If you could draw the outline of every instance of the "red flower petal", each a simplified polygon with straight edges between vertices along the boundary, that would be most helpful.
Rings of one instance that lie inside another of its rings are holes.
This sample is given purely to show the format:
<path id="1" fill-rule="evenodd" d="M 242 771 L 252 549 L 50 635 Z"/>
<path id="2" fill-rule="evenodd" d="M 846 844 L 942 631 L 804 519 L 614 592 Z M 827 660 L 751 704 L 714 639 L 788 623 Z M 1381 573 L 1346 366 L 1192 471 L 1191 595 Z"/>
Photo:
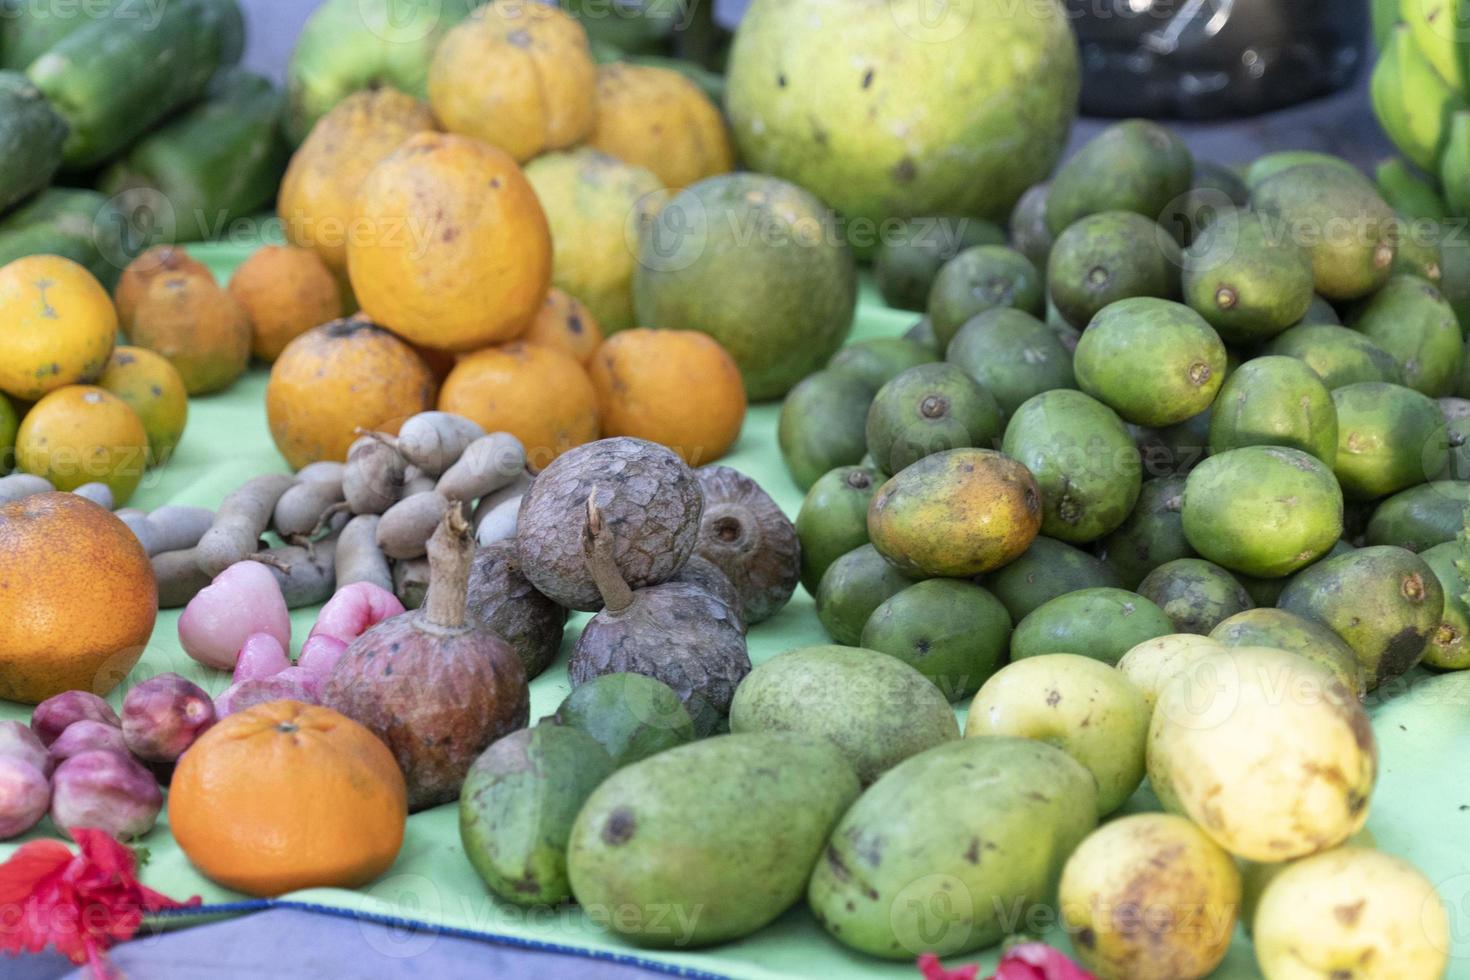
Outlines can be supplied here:
<path id="1" fill-rule="evenodd" d="M 978 965 L 967 965 L 951 970 L 945 968 L 938 957 L 932 953 L 925 953 L 920 956 L 917 962 L 918 969 L 926 980 L 975 980 L 979 970 Z"/>
<path id="2" fill-rule="evenodd" d="M 1012 947 L 1004 955 L 992 980 L 1096 980 L 1095 976 L 1079 966 L 1061 952 L 1042 943 L 1026 943 Z"/>

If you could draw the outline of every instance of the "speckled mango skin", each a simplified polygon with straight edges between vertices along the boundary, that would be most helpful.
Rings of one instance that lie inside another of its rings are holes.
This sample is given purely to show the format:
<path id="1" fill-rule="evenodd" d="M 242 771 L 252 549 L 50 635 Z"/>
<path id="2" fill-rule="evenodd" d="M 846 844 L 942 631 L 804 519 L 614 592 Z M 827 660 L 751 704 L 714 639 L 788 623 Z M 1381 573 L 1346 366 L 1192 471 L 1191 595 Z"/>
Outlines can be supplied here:
<path id="1" fill-rule="evenodd" d="M 868 528 L 871 541 L 886 559 L 908 575 L 931 577 L 970 577 L 1000 568 L 1024 552 L 1040 530 L 1042 514 L 1041 492 L 1030 472 L 1012 458 L 988 449 L 957 449 L 927 456 L 888 481 L 879 491 L 869 508 Z"/>
<path id="2" fill-rule="evenodd" d="M 742 157 L 752 169 L 781 176 L 808 188 L 850 218 L 878 222 L 887 217 L 953 213 L 1003 220 L 1023 191 L 1046 177 L 1062 152 L 1074 115 L 1080 77 L 1075 42 L 1061 3 L 1008 4 L 1002 0 L 979 0 L 938 10 L 916 0 L 757 0 L 746 14 L 731 51 L 726 106 Z"/>
<path id="3" fill-rule="evenodd" d="M 1264 607 L 1241 612 L 1219 623 L 1210 633 L 1210 639 L 1226 647 L 1269 647 L 1297 653 L 1325 668 L 1359 698 L 1365 693 L 1363 676 L 1355 652 L 1327 626 L 1284 609 Z"/>

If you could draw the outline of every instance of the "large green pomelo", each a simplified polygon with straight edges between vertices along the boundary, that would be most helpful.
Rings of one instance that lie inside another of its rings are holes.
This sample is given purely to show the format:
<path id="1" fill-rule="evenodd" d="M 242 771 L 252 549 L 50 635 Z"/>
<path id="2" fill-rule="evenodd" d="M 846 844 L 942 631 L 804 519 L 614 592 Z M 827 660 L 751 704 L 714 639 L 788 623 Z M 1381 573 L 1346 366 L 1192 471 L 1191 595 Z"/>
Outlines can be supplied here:
<path id="1" fill-rule="evenodd" d="M 1003 221 L 1026 188 L 1046 178 L 1062 153 L 1076 111 L 1079 73 L 1076 42 L 1061 3 L 1051 0 L 948 0 L 754 0 L 737 32 L 728 67 L 727 111 L 743 158 L 752 169 L 784 177 L 809 189 L 848 218 L 850 239 L 861 251 L 875 246 L 884 219 L 935 214 L 973 215 Z"/>

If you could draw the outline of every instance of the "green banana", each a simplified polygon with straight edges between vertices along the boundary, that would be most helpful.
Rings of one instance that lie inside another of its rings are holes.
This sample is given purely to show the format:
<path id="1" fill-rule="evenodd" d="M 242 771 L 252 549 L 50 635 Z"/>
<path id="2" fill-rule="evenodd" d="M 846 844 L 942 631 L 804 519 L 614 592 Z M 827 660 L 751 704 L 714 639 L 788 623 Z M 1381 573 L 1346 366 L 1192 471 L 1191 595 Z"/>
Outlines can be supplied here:
<path id="1" fill-rule="evenodd" d="M 1402 0 L 1401 14 L 1419 51 L 1437 73 L 1463 96 L 1470 93 L 1470 48 L 1465 44 L 1470 38 L 1470 0 Z"/>
<path id="2" fill-rule="evenodd" d="M 1461 216 L 1470 216 L 1470 112 L 1461 111 L 1454 114 L 1451 121 L 1447 143 L 1443 153 L 1440 174 L 1445 201 L 1452 213 Z"/>
<path id="3" fill-rule="evenodd" d="M 1394 157 L 1380 163 L 1376 171 L 1376 180 L 1380 194 L 1389 205 L 1403 217 L 1413 220 L 1442 220 L 1448 217 L 1449 213 L 1435 183 L 1410 167 L 1402 158 Z"/>
<path id="4" fill-rule="evenodd" d="M 1453 113 L 1470 109 L 1470 103 L 1443 79 L 1418 49 L 1407 26 L 1401 25 L 1395 28 L 1372 76 L 1371 91 L 1373 106 L 1383 129 L 1404 155 L 1425 171 L 1438 171 L 1440 154 L 1447 136 L 1449 118 Z"/>
<path id="5" fill-rule="evenodd" d="M 1370 0 L 1373 34 L 1376 45 L 1380 51 L 1385 50 L 1392 30 L 1401 21 L 1400 0 Z"/>

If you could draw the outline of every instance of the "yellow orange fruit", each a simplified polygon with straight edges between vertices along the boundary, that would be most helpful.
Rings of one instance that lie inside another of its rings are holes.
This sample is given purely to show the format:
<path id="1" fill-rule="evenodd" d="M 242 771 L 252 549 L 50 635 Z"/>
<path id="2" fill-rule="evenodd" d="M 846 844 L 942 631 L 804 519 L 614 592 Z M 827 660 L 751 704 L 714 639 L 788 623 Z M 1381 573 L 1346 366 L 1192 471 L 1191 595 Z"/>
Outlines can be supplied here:
<path id="1" fill-rule="evenodd" d="M 116 311 L 106 290 L 84 267 L 68 259 L 49 255 L 34 255 L 18 259 L 0 268 L 0 390 L 18 399 L 32 401 L 64 386 L 95 378 L 105 364 L 115 342 L 118 326 Z"/>
<path id="2" fill-rule="evenodd" d="M 436 382 L 427 365 L 408 344 L 363 317 L 353 317 L 314 328 L 290 343 L 274 363 L 266 389 L 267 421 L 277 448 L 295 470 L 316 461 L 344 461 L 359 428 L 394 434 L 406 418 L 433 407 Z"/>
<path id="3" fill-rule="evenodd" d="M 54 391 L 37 402 L 24 417 L 17 434 L 16 455 L 18 469 L 46 478 L 59 490 L 72 490 L 90 482 L 104 483 L 111 489 L 115 506 L 124 505 L 140 483 L 149 458 L 149 440 L 142 422 L 127 402 L 101 387 L 76 385 Z"/>
<path id="4" fill-rule="evenodd" d="M 557 7 L 533 0 L 502 0 L 481 7 L 447 33 L 437 49 L 429 71 L 428 90 L 434 113 L 447 130 L 472 137 L 501 148 L 521 163 L 546 151 L 572 146 L 585 138 L 594 124 L 596 69 L 583 25 Z"/>
<path id="5" fill-rule="evenodd" d="M 598 322 L 591 312 L 574 297 L 559 289 L 552 288 L 530 327 L 519 339 L 524 342 L 555 348 L 569 354 L 585 366 L 603 341 L 603 334 Z"/>
<path id="6" fill-rule="evenodd" d="M 723 457 L 739 438 L 748 404 L 739 368 L 726 350 L 708 335 L 693 331 L 663 331 L 637 329 L 620 332 L 604 342 L 592 360 L 588 370 L 597 393 L 604 436 L 633 436 L 666 445 L 692 466 L 704 465 Z"/>
<path id="7" fill-rule="evenodd" d="M 125 524 L 104 508 L 73 493 L 45 493 L 0 506 L 0 595 L 4 596 L 5 615 L 0 616 L 0 699 L 35 704 L 70 689 L 105 695 L 118 685 L 139 660 L 152 632 L 157 612 L 157 592 L 152 567 L 141 544 Z"/>
<path id="8" fill-rule="evenodd" d="M 451 134 L 430 133 L 412 137 L 371 172 L 357 196 L 354 211 L 355 234 L 348 248 L 349 275 L 363 312 L 412 343 L 443 350 L 469 351 L 516 337 L 526 329 L 540 307 L 551 279 L 551 241 L 546 219 L 533 189 L 509 154 L 476 140 Z"/>
<path id="9" fill-rule="evenodd" d="M 161 465 L 171 457 L 185 430 L 188 416 L 188 394 L 181 376 L 168 360 L 155 352 L 137 347 L 123 346 L 115 348 L 97 384 L 126 403 L 141 421 L 148 440 L 150 465 Z"/>
<path id="10" fill-rule="evenodd" d="M 184 247 L 175 245 L 157 245 L 147 250 L 132 260 L 119 276 L 113 294 L 120 327 L 125 335 L 131 336 L 137 308 L 156 278 L 172 274 L 187 273 L 213 280 L 213 275 L 207 266 L 191 257 Z"/>
<path id="11" fill-rule="evenodd" d="M 339 283 L 316 252 L 295 246 L 265 246 L 255 252 L 240 265 L 230 280 L 228 290 L 246 313 L 252 332 L 252 352 L 256 358 L 268 362 L 274 361 L 289 342 L 308 330 L 342 316 L 343 300 Z"/>
<path id="12" fill-rule="evenodd" d="M 208 272 L 186 269 L 151 277 L 145 293 L 138 299 L 128 335 L 134 345 L 157 352 L 169 360 L 182 378 L 189 395 L 209 394 L 227 388 L 247 369 L 251 346 L 251 329 L 244 310 L 227 291 L 220 287 Z"/>
<path id="13" fill-rule="evenodd" d="M 466 416 L 481 425 L 487 432 L 509 432 L 523 443 L 532 469 L 540 470 L 563 452 L 599 437 L 599 423 L 595 392 L 585 370 L 573 357 L 557 349 L 519 342 L 485 349 L 462 357 L 443 384 L 439 397 L 438 409 Z"/>
<path id="14" fill-rule="evenodd" d="M 649 169 L 669 188 L 675 191 L 706 177 L 731 171 L 734 167 L 734 148 L 724 119 L 716 106 L 693 82 L 677 72 L 667 69 L 618 62 L 599 66 L 597 78 L 598 120 L 586 143 L 617 158 Z"/>
<path id="15" fill-rule="evenodd" d="M 181 757 L 170 785 L 167 821 L 175 839 L 192 864 L 212 881 L 249 895 L 269 897 L 312 887 L 358 888 L 391 868 L 401 847 L 406 826 L 407 800 L 405 780 L 390 750 L 364 726 L 328 708 L 285 700 L 264 703 L 228 716 L 204 733 Z"/>

